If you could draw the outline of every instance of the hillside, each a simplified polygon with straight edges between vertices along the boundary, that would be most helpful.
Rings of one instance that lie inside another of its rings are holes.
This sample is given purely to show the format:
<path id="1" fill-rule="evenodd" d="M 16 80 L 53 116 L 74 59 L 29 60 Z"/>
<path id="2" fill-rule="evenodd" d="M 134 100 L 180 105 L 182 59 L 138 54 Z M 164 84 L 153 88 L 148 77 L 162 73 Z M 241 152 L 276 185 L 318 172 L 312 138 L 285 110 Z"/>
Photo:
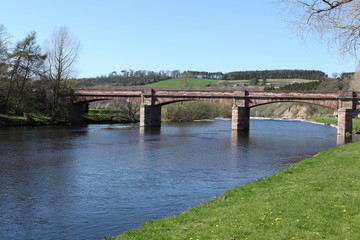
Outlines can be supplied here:
<path id="1" fill-rule="evenodd" d="M 229 86 L 234 85 L 233 83 L 241 82 L 248 83 L 254 81 L 270 83 L 273 82 L 299 82 L 308 81 L 323 80 L 327 78 L 326 74 L 320 71 L 310 70 L 273 70 L 251 71 L 239 71 L 226 73 L 218 72 L 210 72 L 188 71 L 180 72 L 179 70 L 167 71 L 162 70 L 157 72 L 144 70 L 123 70 L 119 72 L 114 71 L 108 75 L 100 76 L 93 78 L 88 78 L 76 79 L 76 85 L 81 88 L 115 88 L 125 86 L 140 86 L 163 87 L 183 87 L 180 85 L 186 85 L 186 88 L 191 87 L 199 87 L 224 85 Z M 188 83 L 184 84 L 184 79 L 188 79 Z M 221 84 L 218 83 L 222 80 Z"/>
<path id="2" fill-rule="evenodd" d="M 156 82 L 144 85 L 144 86 L 153 87 L 169 87 L 188 88 L 196 88 L 210 86 L 218 86 L 219 80 L 207 79 L 187 78 L 189 79 L 181 78 L 174 78 L 170 79 L 164 80 Z"/>
<path id="3" fill-rule="evenodd" d="M 164 80 L 144 85 L 148 87 L 166 87 L 189 88 L 197 88 L 206 87 L 213 86 L 211 87 L 220 86 L 227 86 L 232 87 L 239 83 L 243 85 L 252 85 L 252 80 L 220 80 L 208 79 L 190 78 L 186 79 L 182 78 L 173 78 L 171 79 Z M 311 80 L 295 78 L 293 79 L 267 79 L 267 85 L 278 85 L 285 84 L 302 83 L 317 82 L 317 80 Z M 258 84 L 261 85 L 262 81 Z M 257 90 L 262 90 L 261 88 Z"/>

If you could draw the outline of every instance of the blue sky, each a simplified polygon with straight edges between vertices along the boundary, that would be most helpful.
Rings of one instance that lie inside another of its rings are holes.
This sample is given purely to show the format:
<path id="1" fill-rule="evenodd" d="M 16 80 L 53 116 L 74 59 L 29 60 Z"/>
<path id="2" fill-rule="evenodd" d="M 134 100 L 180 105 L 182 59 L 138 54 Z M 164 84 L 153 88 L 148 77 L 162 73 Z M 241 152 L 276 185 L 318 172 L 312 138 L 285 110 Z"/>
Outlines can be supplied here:
<path id="1" fill-rule="evenodd" d="M 94 77 L 125 69 L 144 70 L 191 70 L 217 72 L 224 72 L 252 70 L 292 69 L 319 70 L 328 74 L 355 71 L 357 63 L 355 58 L 340 58 L 336 49 L 330 49 L 326 43 L 322 43 L 311 36 L 306 36 L 304 41 L 288 24 L 289 16 L 275 0 L 258 0 L 254 1 L 234 0 L 101 0 L 26 0 L 8 1 L 2 0 L 0 12 L 0 24 L 4 25 L 12 36 L 11 43 L 22 39 L 31 31 L 36 31 L 40 46 L 49 38 L 55 27 L 67 26 L 81 43 L 82 47 L 78 65 L 79 77 Z"/>

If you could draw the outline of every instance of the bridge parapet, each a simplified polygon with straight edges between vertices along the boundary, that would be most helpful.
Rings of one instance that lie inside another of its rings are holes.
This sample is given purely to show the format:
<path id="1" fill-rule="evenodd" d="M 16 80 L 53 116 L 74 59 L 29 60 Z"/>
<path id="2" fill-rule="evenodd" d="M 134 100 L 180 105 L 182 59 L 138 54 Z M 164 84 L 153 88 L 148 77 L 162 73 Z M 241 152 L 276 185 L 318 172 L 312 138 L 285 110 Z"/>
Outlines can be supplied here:
<path id="1" fill-rule="evenodd" d="M 338 92 L 300 92 L 280 91 L 249 91 L 247 95 L 247 97 L 268 97 L 277 98 L 275 97 L 282 98 L 291 98 L 295 99 L 318 98 L 322 99 L 327 98 L 331 98 L 331 99 L 335 98 L 339 98 L 340 93 Z"/>

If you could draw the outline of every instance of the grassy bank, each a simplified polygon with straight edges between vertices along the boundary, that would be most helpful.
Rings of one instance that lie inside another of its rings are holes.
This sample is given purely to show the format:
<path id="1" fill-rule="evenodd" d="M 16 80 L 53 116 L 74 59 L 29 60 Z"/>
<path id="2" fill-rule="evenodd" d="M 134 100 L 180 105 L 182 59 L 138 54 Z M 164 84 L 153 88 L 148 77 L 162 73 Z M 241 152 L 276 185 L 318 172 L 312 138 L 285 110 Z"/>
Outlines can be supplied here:
<path id="1" fill-rule="evenodd" d="M 218 197 L 206 203 L 175 216 L 145 223 L 139 228 L 125 233 L 115 238 L 107 239 L 167 239 L 198 239 L 204 240 L 217 239 L 222 240 L 233 239 L 331 239 L 360 239 L 360 184 L 359 178 L 360 166 L 360 142 L 346 145 L 334 147 L 311 158 L 305 160 L 269 177 L 257 180 L 229 191 Z"/>
<path id="2" fill-rule="evenodd" d="M 33 115 L 27 117 L 10 115 L 0 114 L 0 126 L 32 126 L 41 125 L 56 124 L 60 122 L 55 122 L 51 121 L 50 117 L 47 116 L 42 114 L 31 114 Z"/>
<path id="3" fill-rule="evenodd" d="M 319 116 L 321 117 L 317 117 L 311 118 L 308 120 L 313 121 L 330 125 L 337 125 L 337 118 L 332 118 L 324 116 L 323 117 Z M 360 118 L 353 118 L 353 122 L 352 120 L 353 126 L 353 132 L 360 132 Z"/>

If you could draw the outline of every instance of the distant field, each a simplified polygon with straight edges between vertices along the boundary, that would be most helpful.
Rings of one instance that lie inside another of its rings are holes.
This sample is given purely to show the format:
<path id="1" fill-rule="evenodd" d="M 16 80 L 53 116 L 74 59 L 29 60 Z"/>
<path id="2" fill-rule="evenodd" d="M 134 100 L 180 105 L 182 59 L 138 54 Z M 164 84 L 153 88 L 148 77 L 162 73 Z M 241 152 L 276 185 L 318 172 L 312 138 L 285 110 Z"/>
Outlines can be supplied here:
<path id="1" fill-rule="evenodd" d="M 170 79 L 161 81 L 158 82 L 145 85 L 145 86 L 156 87 L 181 87 L 182 85 L 186 85 L 183 79 L 178 79 L 172 78 L 174 79 Z M 206 79 L 200 79 L 194 78 L 190 78 L 186 80 L 188 80 L 188 83 L 189 87 L 204 87 L 210 84 L 215 85 L 217 85 L 219 81 L 220 80 Z"/>
<path id="2" fill-rule="evenodd" d="M 266 79 L 268 83 L 273 82 L 283 82 L 296 83 L 294 82 L 301 83 L 308 82 L 319 81 L 317 80 L 311 80 L 305 79 L 295 78 L 293 79 Z M 236 82 L 248 83 L 250 82 L 249 78 L 248 80 L 223 80 L 219 82 L 227 81 L 231 83 L 238 83 Z M 261 79 L 260 82 L 262 81 Z"/>
<path id="3" fill-rule="evenodd" d="M 292 79 L 267 79 L 268 82 L 288 82 L 292 83 L 295 82 L 299 83 L 310 82 L 318 81 L 319 80 L 315 80 L 303 79 L 296 78 Z"/>

